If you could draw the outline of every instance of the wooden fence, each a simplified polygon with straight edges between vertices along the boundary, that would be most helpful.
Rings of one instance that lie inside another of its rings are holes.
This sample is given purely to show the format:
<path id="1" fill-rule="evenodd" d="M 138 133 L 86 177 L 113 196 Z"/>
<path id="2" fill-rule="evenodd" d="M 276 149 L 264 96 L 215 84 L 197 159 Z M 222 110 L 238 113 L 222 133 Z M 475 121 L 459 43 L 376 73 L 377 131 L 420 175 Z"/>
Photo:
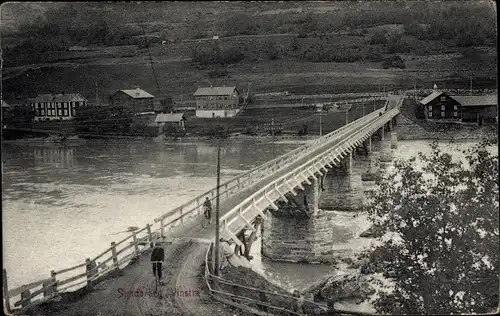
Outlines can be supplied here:
<path id="1" fill-rule="evenodd" d="M 213 242 L 206 251 L 205 260 L 205 269 L 204 273 L 205 279 L 205 283 L 210 293 L 211 297 L 225 304 L 230 305 L 254 314 L 263 316 L 272 315 L 281 315 L 285 316 L 294 315 L 347 315 L 374 316 L 374 314 L 332 308 L 314 301 L 306 299 L 303 300 L 302 309 L 299 313 L 295 308 L 297 305 L 297 298 L 291 295 L 283 294 L 262 289 L 245 286 L 212 274 Z"/>
<path id="2" fill-rule="evenodd" d="M 156 234 L 152 229 L 152 225 L 148 224 L 143 228 L 133 232 L 128 236 L 118 242 L 112 242 L 109 248 L 94 258 L 88 258 L 82 263 L 58 271 L 52 270 L 49 278 L 33 282 L 13 289 L 9 289 L 7 279 L 7 273 L 5 269 L 3 271 L 3 289 L 4 303 L 7 311 L 10 312 L 14 309 L 24 310 L 59 296 L 64 292 L 70 290 L 74 290 L 85 287 L 90 290 L 98 279 L 103 277 L 125 266 L 136 257 L 139 257 L 145 250 L 149 249 L 152 241 L 156 238 Z"/>

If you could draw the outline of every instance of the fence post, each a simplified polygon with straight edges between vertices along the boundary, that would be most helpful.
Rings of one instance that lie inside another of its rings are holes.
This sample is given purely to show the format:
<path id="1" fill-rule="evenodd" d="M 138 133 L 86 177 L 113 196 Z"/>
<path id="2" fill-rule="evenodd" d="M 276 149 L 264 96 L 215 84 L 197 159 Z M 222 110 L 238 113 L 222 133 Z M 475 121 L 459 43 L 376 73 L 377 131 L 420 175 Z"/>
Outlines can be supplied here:
<path id="1" fill-rule="evenodd" d="M 21 294 L 21 300 L 23 300 L 29 297 L 30 297 L 30 291 L 29 289 L 24 291 Z M 21 304 L 22 307 L 24 308 L 30 305 L 31 303 L 31 299 L 32 298 L 28 299 Z"/>
<path id="2" fill-rule="evenodd" d="M 112 249 L 111 247 L 113 262 L 114 267 L 115 265 L 115 270 L 119 269 L 118 268 L 118 261 L 116 251 L 116 244 L 115 242 L 111 242 L 111 245 Z"/>
<path id="3" fill-rule="evenodd" d="M 136 233 L 137 232 L 133 231 L 133 240 L 135 251 L 135 255 L 138 256 L 139 254 L 139 246 L 137 242 L 137 238 Z"/>
<path id="4" fill-rule="evenodd" d="M 147 227 L 148 239 L 148 243 L 151 247 L 152 240 L 153 241 L 151 229 L 151 226 L 148 222 Z"/>
<path id="5" fill-rule="evenodd" d="M 52 293 L 52 285 L 51 287 L 52 280 L 48 281 L 46 281 L 42 282 L 42 286 L 44 298 L 50 296 Z"/>
<path id="6" fill-rule="evenodd" d="M 8 291 L 7 274 L 6 269 L 3 269 L 3 294 L 5 301 L 5 307 L 7 312 L 9 313 L 11 312 L 10 305 L 10 297 Z"/>
<path id="7" fill-rule="evenodd" d="M 86 262 L 86 270 L 87 284 L 87 288 L 90 289 L 92 288 L 92 284 L 91 279 L 92 276 L 91 271 L 92 267 L 91 265 L 91 261 L 88 257 L 85 262 Z"/>
<path id="8" fill-rule="evenodd" d="M 179 210 L 180 214 L 180 224 L 183 225 L 183 211 L 182 206 Z"/>
<path id="9" fill-rule="evenodd" d="M 57 292 L 56 274 L 55 270 L 51 270 L 51 277 L 53 285 L 52 286 L 52 290 L 54 293 Z"/>
<path id="10" fill-rule="evenodd" d="M 162 218 L 160 222 L 161 224 L 161 229 L 160 227 L 161 231 L 160 229 L 161 238 L 164 238 L 164 218 Z"/>

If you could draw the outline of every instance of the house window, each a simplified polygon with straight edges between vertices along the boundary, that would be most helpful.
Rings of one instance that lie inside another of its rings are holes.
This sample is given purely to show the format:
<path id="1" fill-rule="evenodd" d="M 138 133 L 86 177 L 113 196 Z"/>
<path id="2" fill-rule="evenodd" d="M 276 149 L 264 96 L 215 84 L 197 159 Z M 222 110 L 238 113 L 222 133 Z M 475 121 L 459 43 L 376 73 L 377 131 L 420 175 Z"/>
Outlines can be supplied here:
<path id="1" fill-rule="evenodd" d="M 228 97 L 226 96 L 225 95 L 224 100 L 228 100 Z"/>
<path id="2" fill-rule="evenodd" d="M 428 112 L 428 117 L 431 118 L 432 118 L 432 111 Z"/>
<path id="3" fill-rule="evenodd" d="M 43 107 L 40 111 L 40 115 L 43 116 L 45 116 L 45 110 Z"/>
<path id="4" fill-rule="evenodd" d="M 446 101 L 446 97 L 445 96 L 441 96 L 440 99 L 441 102 L 445 102 Z"/>
<path id="5" fill-rule="evenodd" d="M 445 112 L 443 111 L 441 111 L 441 117 L 445 117 Z"/>
<path id="6" fill-rule="evenodd" d="M 75 107 L 74 104 L 71 108 L 71 116 L 75 116 Z"/>
<path id="7" fill-rule="evenodd" d="M 458 110 L 458 106 L 456 105 L 454 105 L 454 111 L 457 111 Z"/>
<path id="8" fill-rule="evenodd" d="M 432 112 L 432 105 L 429 105 L 428 107 L 428 111 L 431 112 Z"/>
<path id="9" fill-rule="evenodd" d="M 458 116 L 458 112 L 456 111 L 454 111 L 454 117 L 457 117 Z"/>
<path id="10" fill-rule="evenodd" d="M 445 111 L 445 104 L 441 104 L 441 111 Z"/>

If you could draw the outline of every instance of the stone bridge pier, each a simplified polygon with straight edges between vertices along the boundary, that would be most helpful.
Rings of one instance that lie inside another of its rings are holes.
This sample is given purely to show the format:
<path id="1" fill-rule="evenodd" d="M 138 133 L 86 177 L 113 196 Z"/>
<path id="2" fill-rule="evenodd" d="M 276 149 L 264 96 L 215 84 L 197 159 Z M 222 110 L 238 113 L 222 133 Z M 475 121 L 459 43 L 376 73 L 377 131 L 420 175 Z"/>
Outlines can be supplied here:
<path id="1" fill-rule="evenodd" d="M 332 217 L 329 211 L 318 210 L 318 202 L 322 193 L 321 183 L 321 179 L 313 179 L 309 178 L 310 184 L 304 184 L 304 190 L 299 191 L 295 196 L 286 194 L 287 202 L 281 202 L 277 203 L 279 210 L 276 211 L 269 208 L 267 218 L 263 225 L 262 238 L 262 255 L 274 261 L 318 263 L 327 261 L 331 259 L 333 240 L 333 232 Z"/>
<path id="2" fill-rule="evenodd" d="M 323 210 L 350 211 L 355 211 L 361 209 L 363 204 L 363 198 L 362 194 L 363 190 L 361 177 L 362 171 L 358 168 L 354 167 L 353 153 L 349 153 L 339 165 L 329 169 L 323 179 L 323 191 L 319 201 L 319 208 Z"/>

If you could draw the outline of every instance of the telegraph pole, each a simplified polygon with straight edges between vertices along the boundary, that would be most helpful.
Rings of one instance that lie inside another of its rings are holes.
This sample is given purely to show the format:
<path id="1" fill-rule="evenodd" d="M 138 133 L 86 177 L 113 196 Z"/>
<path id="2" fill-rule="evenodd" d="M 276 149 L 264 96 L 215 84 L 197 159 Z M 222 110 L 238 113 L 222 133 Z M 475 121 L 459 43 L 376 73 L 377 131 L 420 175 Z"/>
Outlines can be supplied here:
<path id="1" fill-rule="evenodd" d="M 216 207 L 215 238 L 215 250 L 214 271 L 215 275 L 219 276 L 219 262 L 220 260 L 219 255 L 220 257 L 219 250 L 219 238 L 220 240 L 219 231 L 219 225 L 220 227 L 219 218 L 219 206 L 220 208 L 219 201 L 220 179 L 220 150 L 221 152 L 220 143 L 220 139 L 218 140 L 217 161 L 217 176 L 216 199 Z"/>
<path id="2" fill-rule="evenodd" d="M 322 112 L 320 112 L 319 119 L 319 132 L 321 138 L 322 135 Z"/>
<path id="3" fill-rule="evenodd" d="M 96 81 L 95 86 L 96 84 L 96 105 L 99 106 L 98 90 L 98 85 Z"/>
<path id="4" fill-rule="evenodd" d="M 272 157 L 275 158 L 275 142 L 274 125 L 274 117 L 271 121 L 271 126 L 272 142 Z"/>
<path id="5" fill-rule="evenodd" d="M 346 124 L 347 126 L 349 122 L 348 117 L 348 111 L 349 107 L 347 102 L 346 100 L 345 108 L 346 106 L 345 110 L 345 114 Z"/>

